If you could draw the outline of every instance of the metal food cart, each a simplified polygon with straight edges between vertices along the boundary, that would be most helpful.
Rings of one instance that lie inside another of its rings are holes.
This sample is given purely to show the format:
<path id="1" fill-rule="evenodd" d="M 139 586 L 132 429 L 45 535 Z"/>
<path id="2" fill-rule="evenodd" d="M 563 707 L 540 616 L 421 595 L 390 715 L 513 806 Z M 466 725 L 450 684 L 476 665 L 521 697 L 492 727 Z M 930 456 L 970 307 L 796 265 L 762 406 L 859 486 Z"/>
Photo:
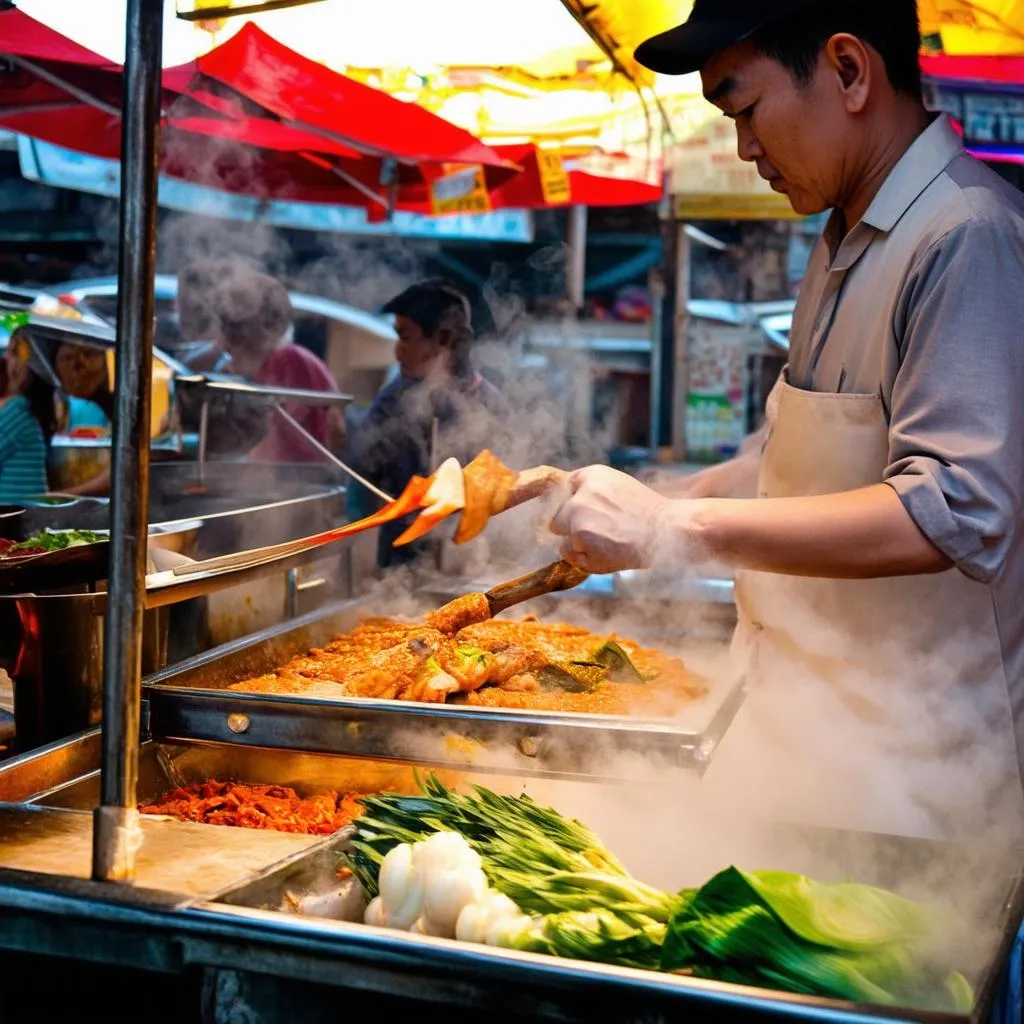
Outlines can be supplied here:
<path id="1" fill-rule="evenodd" d="M 933 843 L 805 828 L 757 825 L 764 864 L 811 871 L 827 860 L 838 875 L 855 867 L 861 880 L 900 888 L 924 872 L 941 875 L 954 904 L 967 892 L 977 927 L 963 956 L 979 996 L 973 1015 L 945 1017 L 908 1008 L 864 1006 L 401 934 L 360 924 L 360 895 L 336 870 L 352 829 L 325 838 L 213 826 L 139 815 L 137 807 L 169 787 L 213 776 L 350 792 L 408 785 L 413 768 L 427 766 L 462 782 L 478 779 L 507 792 L 527 790 L 565 808 L 590 799 L 598 777 L 607 780 L 620 836 L 644 830 L 643 806 L 652 796 L 659 800 L 661 825 L 671 829 L 669 871 L 699 861 L 705 841 L 673 798 L 677 786 L 704 768 L 742 695 L 727 687 L 690 723 L 480 711 L 476 709 L 257 696 L 226 689 L 231 681 L 272 665 L 352 622 L 363 606 L 349 601 L 267 629 L 141 680 L 148 611 L 288 566 L 285 561 L 238 558 L 227 568 L 155 582 L 146 559 L 149 513 L 149 362 L 151 350 L 158 90 L 162 0 L 129 0 L 125 107 L 117 387 L 110 553 L 103 621 L 102 726 L 24 753 L 0 766 L 0 956 L 6 1011 L 15 1019 L 22 998 L 43 1015 L 54 994 L 83 1003 L 86 979 L 93 973 L 90 1010 L 221 1022 L 320 1021 L 363 1013 L 442 1013 L 453 1020 L 620 1020 L 983 1021 L 999 998 L 1011 998 L 1012 953 L 1024 908 L 1024 861 L 1019 850 Z M 658 752 L 658 777 L 634 778 L 594 759 L 595 751 L 637 752 Z M 330 897 L 333 919 L 294 913 L 293 892 Z M 666 863 L 666 845 L 650 841 L 646 852 Z"/>

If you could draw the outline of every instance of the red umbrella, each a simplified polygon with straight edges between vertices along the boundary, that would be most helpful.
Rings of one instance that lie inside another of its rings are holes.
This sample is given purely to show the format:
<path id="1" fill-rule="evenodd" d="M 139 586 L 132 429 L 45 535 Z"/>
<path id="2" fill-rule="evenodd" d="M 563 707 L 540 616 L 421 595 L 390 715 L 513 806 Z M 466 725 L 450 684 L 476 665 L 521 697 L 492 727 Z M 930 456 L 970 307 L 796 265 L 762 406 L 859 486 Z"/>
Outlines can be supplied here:
<path id="1" fill-rule="evenodd" d="M 193 63 L 165 71 L 161 171 L 185 181 L 265 198 L 363 206 L 382 217 L 391 204 L 402 206 L 402 190 L 444 175 L 446 159 L 486 161 L 494 181 L 506 180 L 515 170 L 471 135 L 435 116 L 313 64 L 250 25 L 228 43 Z M 0 52 L 10 64 L 0 76 L 0 127 L 95 156 L 120 159 L 122 69 L 14 9 L 0 12 Z M 302 87 L 331 89 L 344 98 L 352 141 L 337 134 L 339 115 L 329 120 L 333 95 L 302 98 Z M 377 150 L 394 131 L 397 171 L 388 181 L 389 159 Z M 265 83 L 280 83 L 283 100 Z M 427 153 L 430 162 L 416 163 L 416 152 Z M 293 116 L 299 113 L 310 122 L 297 122 Z"/>

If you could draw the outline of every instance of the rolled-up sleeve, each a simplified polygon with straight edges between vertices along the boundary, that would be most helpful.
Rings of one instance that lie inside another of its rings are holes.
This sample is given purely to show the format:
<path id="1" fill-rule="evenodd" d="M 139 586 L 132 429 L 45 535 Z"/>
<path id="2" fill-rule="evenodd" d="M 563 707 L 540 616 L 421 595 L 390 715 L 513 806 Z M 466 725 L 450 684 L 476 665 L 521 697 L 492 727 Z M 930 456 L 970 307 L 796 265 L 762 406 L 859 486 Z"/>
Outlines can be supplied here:
<path id="1" fill-rule="evenodd" d="M 924 254 L 907 278 L 894 329 L 900 341 L 900 364 L 891 395 L 889 464 L 885 477 L 921 531 L 969 577 L 989 583 L 1004 565 L 1020 522 L 1024 471 L 1024 239 L 1018 225 L 988 219 L 967 220 L 937 241 Z"/>

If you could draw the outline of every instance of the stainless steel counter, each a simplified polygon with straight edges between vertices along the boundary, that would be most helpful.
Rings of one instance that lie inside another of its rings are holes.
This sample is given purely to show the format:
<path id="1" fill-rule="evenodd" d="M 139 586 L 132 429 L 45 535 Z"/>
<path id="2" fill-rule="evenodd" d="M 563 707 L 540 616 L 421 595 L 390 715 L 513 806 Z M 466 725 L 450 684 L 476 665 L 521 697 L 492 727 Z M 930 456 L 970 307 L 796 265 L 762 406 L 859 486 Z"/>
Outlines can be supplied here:
<path id="1" fill-rule="evenodd" d="M 61 849 L 79 843 L 97 792 L 98 750 L 93 733 L 0 766 L 0 797 L 34 799 L 25 789 L 44 784 L 35 806 L 0 804 L 0 948 L 165 974 L 148 982 L 154 994 L 201 971 L 207 1010 L 201 1013 L 197 987 L 195 1021 L 236 1021 L 243 1004 L 250 1024 L 323 1022 L 354 1006 L 385 1013 L 449 1013 L 460 1022 L 481 1014 L 501 1023 L 516 1016 L 567 1021 L 827 1021 L 854 1024 L 895 1020 L 925 1024 L 979 1024 L 987 1017 L 1024 910 L 1023 852 L 991 846 L 953 845 L 817 829 L 757 827 L 760 865 L 882 884 L 918 897 L 927 877 L 939 900 L 966 912 L 975 923 L 961 949 L 962 962 L 980 994 L 975 1014 L 943 1017 L 907 1009 L 860 1006 L 666 975 L 574 962 L 368 928 L 355 921 L 322 919 L 278 911 L 283 893 L 305 886 L 338 885 L 332 870 L 346 834 L 322 840 L 154 820 L 146 822 L 146 842 L 161 865 L 144 856 L 139 886 L 127 887 L 84 880 L 73 850 L 61 868 Z M 147 797 L 164 785 L 215 771 L 246 780 L 336 787 L 351 784 L 407 785 L 410 767 L 247 748 L 145 744 L 140 782 Z M 682 828 L 674 841 L 671 861 L 676 884 L 688 884 L 706 835 Z M 652 824 L 624 790 L 614 815 L 624 833 L 607 837 L 615 848 L 627 833 Z M 591 785 L 528 782 L 534 796 L 564 807 Z M 522 783 L 510 776 L 495 778 L 493 788 L 513 790 Z M 633 866 L 639 877 L 651 878 L 644 866 Z M 666 858 L 650 848 L 651 864 Z"/>

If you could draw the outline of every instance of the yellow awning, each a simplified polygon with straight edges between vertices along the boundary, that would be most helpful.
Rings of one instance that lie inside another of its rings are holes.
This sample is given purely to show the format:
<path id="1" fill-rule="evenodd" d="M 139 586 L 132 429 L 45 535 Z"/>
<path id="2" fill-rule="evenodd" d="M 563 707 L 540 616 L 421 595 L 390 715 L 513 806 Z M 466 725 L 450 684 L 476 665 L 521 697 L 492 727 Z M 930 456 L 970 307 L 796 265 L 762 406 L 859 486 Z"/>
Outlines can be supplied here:
<path id="1" fill-rule="evenodd" d="M 633 54 L 639 44 L 650 37 L 675 26 L 686 20 L 692 8 L 692 0 L 645 0 L 641 3 L 631 0 L 561 0 L 577 19 L 608 44 L 620 65 L 636 80 L 649 85 L 654 84 L 655 76 L 634 62 Z"/>
<path id="2" fill-rule="evenodd" d="M 1024 54 L 1024 2 L 1020 0 L 920 0 L 919 6 L 923 33 L 928 36 L 941 36 L 942 50 L 949 55 L 1001 55 Z"/>

